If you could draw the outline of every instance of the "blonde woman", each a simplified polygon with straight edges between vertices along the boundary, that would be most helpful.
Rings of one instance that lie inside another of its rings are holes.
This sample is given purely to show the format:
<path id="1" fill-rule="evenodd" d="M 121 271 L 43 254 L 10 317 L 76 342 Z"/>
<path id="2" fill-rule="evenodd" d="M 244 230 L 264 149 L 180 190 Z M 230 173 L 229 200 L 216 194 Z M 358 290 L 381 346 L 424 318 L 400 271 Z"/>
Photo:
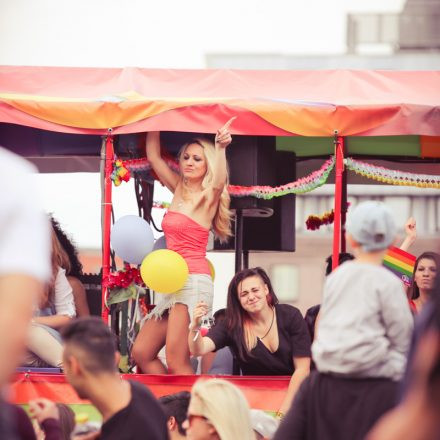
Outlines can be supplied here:
<path id="1" fill-rule="evenodd" d="M 229 195 L 227 191 L 228 174 L 225 150 L 232 140 L 229 127 L 235 118 L 231 118 L 216 134 L 215 144 L 203 139 L 195 139 L 184 145 L 179 155 L 180 175 L 173 171 L 162 158 L 160 152 L 160 132 L 152 132 L 147 134 L 146 149 L 148 159 L 159 178 L 174 194 L 170 207 L 162 222 L 168 248 L 180 254 L 188 264 L 189 276 L 185 286 L 178 292 L 162 296 L 152 313 L 148 316 L 133 346 L 132 354 L 137 364 L 144 373 L 163 374 L 168 372 L 157 356 L 162 347 L 166 344 L 166 361 L 169 374 L 193 374 L 188 345 L 184 343 L 194 307 L 200 301 L 206 302 L 208 310 L 212 310 L 213 292 L 213 285 L 206 257 L 206 248 L 210 229 L 221 242 L 231 236 L 230 227 Z"/>
<path id="2" fill-rule="evenodd" d="M 250 410 L 247 402 L 241 391 L 234 385 L 222 379 L 211 379 L 207 380 L 200 380 L 196 382 L 192 389 L 187 419 L 183 424 L 183 428 L 186 429 L 186 437 L 190 440 L 255 440 L 255 434 L 251 425 Z"/>

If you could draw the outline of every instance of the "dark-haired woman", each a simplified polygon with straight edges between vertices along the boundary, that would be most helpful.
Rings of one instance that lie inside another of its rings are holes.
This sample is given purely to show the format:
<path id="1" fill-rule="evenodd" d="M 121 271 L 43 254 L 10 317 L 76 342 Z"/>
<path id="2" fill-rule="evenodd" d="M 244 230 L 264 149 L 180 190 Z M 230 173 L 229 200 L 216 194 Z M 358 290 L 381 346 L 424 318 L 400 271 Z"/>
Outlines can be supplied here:
<path id="1" fill-rule="evenodd" d="M 57 220 L 56 220 L 51 216 L 51 221 L 53 229 L 60 244 L 61 248 L 59 255 L 59 265 L 64 269 L 68 281 L 72 289 L 75 303 L 76 313 L 77 317 L 89 316 L 90 312 L 88 304 L 86 291 L 84 286 L 80 279 L 83 274 L 83 268 L 78 256 L 78 252 L 71 240 L 63 230 Z"/>
<path id="2" fill-rule="evenodd" d="M 409 291 L 409 298 L 412 308 L 418 314 L 430 297 L 433 289 L 437 273 L 440 269 L 440 255 L 434 252 L 423 252 L 417 259 L 414 268 L 412 285 Z"/>
<path id="3" fill-rule="evenodd" d="M 200 356 L 228 345 L 237 359 L 243 375 L 291 375 L 290 383 L 284 400 L 278 412 L 279 417 L 287 411 L 300 384 L 309 373 L 310 367 L 310 339 L 305 321 L 297 308 L 284 304 L 279 304 L 268 276 L 262 268 L 244 269 L 236 274 L 229 285 L 225 320 L 212 328 L 204 338 L 200 336 L 201 319 L 207 312 L 207 306 L 202 302 L 198 303 L 194 311 L 188 340 L 191 352 Z"/>

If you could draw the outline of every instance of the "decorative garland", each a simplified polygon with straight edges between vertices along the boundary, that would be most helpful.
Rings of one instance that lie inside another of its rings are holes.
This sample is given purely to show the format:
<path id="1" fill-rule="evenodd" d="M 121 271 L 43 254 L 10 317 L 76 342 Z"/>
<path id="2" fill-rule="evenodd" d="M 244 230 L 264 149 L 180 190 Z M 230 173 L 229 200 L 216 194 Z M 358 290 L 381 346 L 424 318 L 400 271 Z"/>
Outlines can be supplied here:
<path id="1" fill-rule="evenodd" d="M 309 192 L 323 185 L 327 181 L 328 177 L 334 166 L 335 162 L 334 156 L 331 156 L 321 167 L 321 168 L 305 177 L 293 182 L 283 185 L 275 187 L 267 186 L 253 186 L 249 187 L 243 186 L 231 185 L 227 188 L 231 196 L 240 197 L 253 197 L 265 199 L 270 199 L 288 194 L 301 194 Z M 141 158 L 127 161 L 123 161 L 119 159 L 115 160 L 113 172 L 111 178 L 116 186 L 119 186 L 123 180 L 128 181 L 131 175 L 141 171 L 151 170 L 151 166 L 146 158 Z M 178 170 L 178 163 L 166 157 L 167 164 L 174 170 Z M 170 205 L 165 205 L 164 202 L 155 202 L 159 204 L 153 207 L 166 208 Z"/>
<path id="2" fill-rule="evenodd" d="M 152 207 L 154 208 L 163 209 L 168 209 L 170 207 L 171 203 L 162 201 L 153 201 Z"/>
<path id="3" fill-rule="evenodd" d="M 305 223 L 308 230 L 316 230 L 322 227 L 320 226 L 333 224 L 334 220 L 334 209 L 330 210 L 332 211 L 328 211 L 323 214 L 324 215 L 319 216 L 315 215 L 309 215 Z M 351 206 L 350 202 L 347 202 L 347 209 Z"/>
<path id="4" fill-rule="evenodd" d="M 348 169 L 367 178 L 393 185 L 410 186 L 440 189 L 440 176 L 436 175 L 420 174 L 411 173 L 398 170 L 394 170 L 356 160 L 352 158 L 345 158 L 345 164 Z"/>
<path id="5" fill-rule="evenodd" d="M 113 182 L 115 186 L 119 186 L 122 182 L 123 181 L 127 182 L 130 180 L 131 176 L 129 169 L 127 169 L 123 161 L 119 159 L 116 159 L 113 164 L 113 171 L 110 177 L 110 178 Z"/>
<path id="6" fill-rule="evenodd" d="M 245 197 L 249 196 L 268 200 L 274 197 L 279 197 L 288 194 L 301 194 L 309 192 L 325 184 L 329 175 L 333 168 L 335 163 L 335 159 L 332 155 L 321 167 L 321 168 L 305 177 L 293 182 L 283 185 L 275 187 L 267 186 L 253 186 L 249 187 L 230 185 L 228 189 L 231 196 L 240 197 Z"/>
<path id="7" fill-rule="evenodd" d="M 153 177 L 159 180 L 155 174 L 151 170 L 152 168 L 150 163 L 146 157 L 142 158 L 123 161 L 120 159 L 115 158 L 113 165 L 113 171 L 110 177 L 116 186 L 120 185 L 122 181 L 129 181 L 132 175 L 134 175 L 149 171 L 153 173 Z M 163 158 L 169 167 L 175 171 L 179 171 L 179 166 L 177 161 L 172 158 L 167 156 L 163 156 Z"/>
<path id="8" fill-rule="evenodd" d="M 330 211 L 326 212 L 322 215 L 321 216 L 313 215 L 309 215 L 305 223 L 308 230 L 318 230 L 321 226 L 325 225 L 329 225 L 333 223 L 334 221 L 334 211 L 333 209 Z"/>

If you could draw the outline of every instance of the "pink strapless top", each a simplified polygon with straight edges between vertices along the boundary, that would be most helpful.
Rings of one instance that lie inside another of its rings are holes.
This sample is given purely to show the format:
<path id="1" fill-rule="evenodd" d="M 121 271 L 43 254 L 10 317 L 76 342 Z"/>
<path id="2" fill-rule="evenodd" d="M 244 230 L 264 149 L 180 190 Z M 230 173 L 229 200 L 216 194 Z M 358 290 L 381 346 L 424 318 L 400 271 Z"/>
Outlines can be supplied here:
<path id="1" fill-rule="evenodd" d="M 206 250 L 209 234 L 209 230 L 205 228 L 185 214 L 175 211 L 169 210 L 165 215 L 162 222 L 162 228 L 166 237 L 167 248 L 178 253 L 184 258 L 188 265 L 189 273 L 198 274 L 206 274 L 210 275 L 210 269 L 206 257 Z"/>

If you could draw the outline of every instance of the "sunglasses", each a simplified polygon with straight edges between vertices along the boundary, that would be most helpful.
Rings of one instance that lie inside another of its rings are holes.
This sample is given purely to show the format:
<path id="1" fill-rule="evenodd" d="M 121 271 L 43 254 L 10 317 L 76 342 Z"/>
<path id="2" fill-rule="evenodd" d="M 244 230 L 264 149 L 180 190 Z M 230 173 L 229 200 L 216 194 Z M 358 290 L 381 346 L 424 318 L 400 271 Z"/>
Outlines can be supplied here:
<path id="1" fill-rule="evenodd" d="M 187 417 L 188 424 L 191 426 L 193 421 L 196 419 L 200 419 L 204 421 L 209 424 L 211 424 L 211 423 L 208 418 L 205 417 L 200 415 L 188 414 Z"/>

